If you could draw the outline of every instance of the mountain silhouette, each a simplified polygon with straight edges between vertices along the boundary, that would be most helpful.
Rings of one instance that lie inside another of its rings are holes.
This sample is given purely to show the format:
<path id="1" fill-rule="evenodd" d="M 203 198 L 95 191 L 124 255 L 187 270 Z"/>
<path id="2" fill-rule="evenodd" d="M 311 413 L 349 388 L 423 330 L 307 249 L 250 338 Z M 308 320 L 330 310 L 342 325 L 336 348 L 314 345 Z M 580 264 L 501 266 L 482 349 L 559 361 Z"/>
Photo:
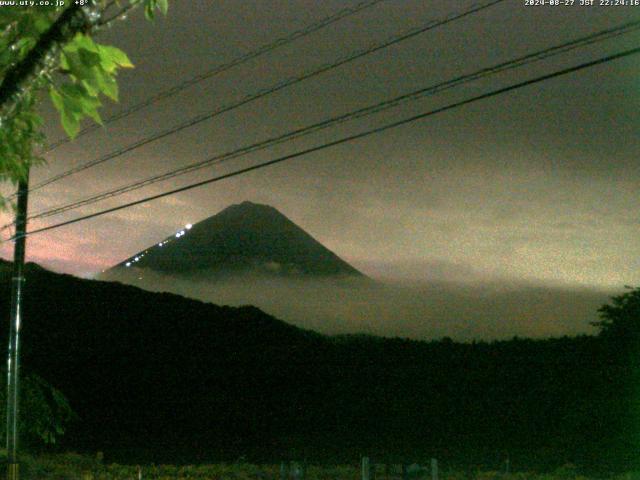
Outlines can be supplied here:
<path id="1" fill-rule="evenodd" d="M 152 270 L 159 273 L 173 275 L 189 275 L 205 272 L 211 278 L 230 276 L 249 273 L 271 276 L 297 277 L 365 276 L 321 244 L 306 232 L 273 207 L 246 201 L 228 207 L 217 214 L 193 225 L 187 225 L 174 234 L 139 252 L 105 272 L 100 278 L 108 279 L 128 268 Z"/>

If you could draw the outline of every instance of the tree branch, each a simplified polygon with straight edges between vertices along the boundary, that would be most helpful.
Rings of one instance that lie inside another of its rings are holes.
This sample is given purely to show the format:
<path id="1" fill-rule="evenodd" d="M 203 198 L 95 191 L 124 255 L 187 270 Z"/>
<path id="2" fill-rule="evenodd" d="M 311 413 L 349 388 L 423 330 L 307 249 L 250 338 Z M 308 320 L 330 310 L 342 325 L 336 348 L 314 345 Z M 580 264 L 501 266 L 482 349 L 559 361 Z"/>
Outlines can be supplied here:
<path id="1" fill-rule="evenodd" d="M 142 3 L 138 1 L 130 1 L 129 4 L 123 7 L 117 12 L 110 17 L 106 19 L 100 21 L 97 26 L 101 28 L 102 27 L 109 26 L 113 22 L 120 19 L 126 19 L 126 15 L 132 10 L 138 6 Z"/>

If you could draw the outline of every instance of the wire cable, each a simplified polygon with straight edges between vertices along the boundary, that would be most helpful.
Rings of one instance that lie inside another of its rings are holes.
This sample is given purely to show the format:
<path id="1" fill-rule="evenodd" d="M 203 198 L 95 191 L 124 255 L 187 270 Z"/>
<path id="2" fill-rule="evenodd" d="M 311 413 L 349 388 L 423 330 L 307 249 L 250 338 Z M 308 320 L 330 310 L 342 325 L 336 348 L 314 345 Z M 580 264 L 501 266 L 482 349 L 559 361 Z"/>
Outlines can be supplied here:
<path id="1" fill-rule="evenodd" d="M 28 236 L 58 228 L 128 208 L 168 196 L 237 176 L 253 171 L 349 142 L 360 139 L 427 118 L 440 113 L 528 86 L 595 66 L 640 53 L 640 47 L 620 52 L 604 57 L 537 77 L 460 101 L 401 120 L 317 146 L 303 150 L 222 175 L 141 199 L 123 204 L 97 212 L 34 230 L 27 233 Z"/>
<path id="2" fill-rule="evenodd" d="M 350 7 L 344 8 L 337 12 L 294 32 L 287 36 L 279 38 L 256 49 L 215 67 L 205 72 L 190 78 L 176 85 L 147 98 L 146 99 L 104 119 L 102 124 L 108 124 L 126 117 L 155 103 L 175 95 L 184 90 L 196 84 L 277 49 L 322 29 L 332 24 L 376 5 L 387 0 L 367 0 Z M 63 138 L 55 142 L 51 143 L 44 153 L 48 153 L 60 146 L 70 142 L 70 138 Z M 100 128 L 96 123 L 83 129 L 76 135 L 76 139 Z"/>
<path id="3" fill-rule="evenodd" d="M 185 122 L 111 152 L 91 161 L 84 163 L 52 177 L 31 187 L 29 192 L 33 192 L 62 179 L 113 159 L 156 141 L 171 135 L 262 98 L 286 88 L 334 69 L 368 55 L 404 41 L 438 27 L 442 26 L 500 3 L 506 0 L 492 0 L 480 5 L 475 4 L 470 8 L 462 12 L 451 15 L 441 20 L 431 21 L 421 27 L 415 28 L 363 49 L 351 53 L 333 62 L 302 74 L 282 81 L 272 86 L 249 95 L 233 103 L 218 108 L 211 112 L 193 117 Z"/>
<path id="4" fill-rule="evenodd" d="M 369 116 L 417 99 L 430 95 L 434 95 L 466 83 L 552 57 L 572 50 L 616 37 L 640 29 L 640 19 L 607 29 L 538 51 L 467 74 L 384 101 L 301 128 L 228 152 L 161 174 L 157 175 L 80 200 L 36 213 L 28 217 L 28 220 L 48 217 L 117 196 L 163 181 L 242 156 L 279 144 L 290 141 L 345 122 Z"/>

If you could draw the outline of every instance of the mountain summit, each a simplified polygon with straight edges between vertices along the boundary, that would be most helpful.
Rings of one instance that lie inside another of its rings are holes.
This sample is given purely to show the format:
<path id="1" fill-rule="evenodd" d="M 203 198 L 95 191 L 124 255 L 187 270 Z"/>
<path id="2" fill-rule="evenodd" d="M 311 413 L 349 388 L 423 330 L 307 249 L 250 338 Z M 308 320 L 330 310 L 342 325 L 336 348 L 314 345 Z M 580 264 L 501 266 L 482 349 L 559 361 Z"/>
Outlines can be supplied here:
<path id="1" fill-rule="evenodd" d="M 125 260 L 107 271 L 101 277 L 106 278 L 125 269 L 143 269 L 171 275 L 189 276 L 195 274 L 205 274 L 213 278 L 227 277 L 248 273 L 271 276 L 298 277 L 365 276 L 321 244 L 276 209 L 270 206 L 245 201 L 228 207 L 217 214 L 194 225 L 189 224 L 172 235 Z"/>

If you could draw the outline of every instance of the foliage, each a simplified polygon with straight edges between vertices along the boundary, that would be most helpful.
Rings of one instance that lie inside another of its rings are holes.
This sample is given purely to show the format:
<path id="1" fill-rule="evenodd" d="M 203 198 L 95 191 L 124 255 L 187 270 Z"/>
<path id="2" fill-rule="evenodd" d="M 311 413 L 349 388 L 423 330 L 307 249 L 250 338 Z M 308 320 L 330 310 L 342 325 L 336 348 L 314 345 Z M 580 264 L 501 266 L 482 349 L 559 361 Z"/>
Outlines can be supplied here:
<path id="1" fill-rule="evenodd" d="M 605 337 L 613 337 L 626 338 L 630 340 L 637 340 L 640 336 L 640 288 L 626 287 L 630 290 L 622 295 L 611 297 L 612 303 L 602 306 L 599 310 L 601 320 L 592 324 L 596 326 L 600 329 L 600 334 Z"/>
<path id="2" fill-rule="evenodd" d="M 23 456 L 22 461 L 21 476 L 26 480 L 75 480 L 81 478 L 96 480 L 130 480 L 138 477 L 139 471 L 142 478 L 150 480 L 208 480 L 213 479 L 224 480 L 275 480 L 280 478 L 280 466 L 276 464 L 259 465 L 247 464 L 226 464 L 222 463 L 195 465 L 129 465 L 112 464 L 104 465 L 93 458 L 71 453 L 57 455 Z M 491 471 L 473 471 L 461 472 L 453 470 L 441 470 L 439 477 L 443 480 L 589 480 L 589 477 L 582 476 L 570 468 L 562 467 L 551 473 L 520 472 L 506 473 Z M 306 469 L 303 480 L 353 480 L 361 476 L 357 456 L 352 464 L 335 466 L 319 465 L 310 466 Z M 398 465 L 377 465 L 375 476 L 376 480 L 402 480 L 401 470 Z M 616 477 L 609 477 L 613 480 L 638 480 L 638 473 L 630 472 Z M 432 474 L 428 470 L 416 480 L 429 480 Z"/>
<path id="3" fill-rule="evenodd" d="M 73 411 L 64 395 L 40 377 L 34 374 L 30 374 L 21 379 L 20 388 L 20 408 L 22 413 L 20 417 L 20 429 L 22 440 L 32 444 L 55 444 L 65 432 L 70 423 L 77 419 L 77 415 Z M 5 381 L 0 384 L 0 418 L 6 418 L 6 372 L 0 372 Z M 6 433 L 6 426 L 4 422 L 0 422 L 0 437 L 4 437 Z"/>
<path id="4" fill-rule="evenodd" d="M 36 97 L 28 93 L 22 100 L 18 112 L 13 116 L 0 125 L 0 182 L 9 181 L 15 184 L 26 177 L 29 168 L 44 162 L 42 158 L 34 153 L 34 146 L 43 143 L 44 137 L 41 131 L 42 119 L 35 111 Z M 6 199 L 0 196 L 0 210 L 5 209 L 8 204 Z"/>
<path id="5" fill-rule="evenodd" d="M 152 20 L 154 19 L 156 9 L 160 10 L 166 16 L 168 9 L 168 0 L 147 0 L 144 7 L 145 11 L 145 15 L 147 19 Z"/>
<path id="6" fill-rule="evenodd" d="M 105 96 L 114 101 L 118 101 L 118 89 L 116 78 L 118 68 L 132 68 L 133 65 L 125 53 L 115 47 L 98 44 L 92 40 L 90 36 L 78 33 L 71 42 L 64 47 L 60 55 L 60 63 L 61 71 L 68 74 L 67 81 L 58 83 L 51 82 L 50 95 L 53 104 L 60 113 L 62 125 L 69 136 L 73 138 L 78 132 L 80 128 L 80 123 L 83 118 L 89 117 L 98 123 L 102 123 L 98 110 L 101 105 L 101 96 Z"/>
<path id="7" fill-rule="evenodd" d="M 33 153 L 34 146 L 42 142 L 44 138 L 40 130 L 42 123 L 41 117 L 34 112 L 37 103 L 35 95 L 29 93 L 22 100 L 15 115 L 4 120 L 0 129 L 0 181 L 11 181 L 16 182 L 24 177 L 29 166 L 43 161 Z M 10 8 L 6 7 L 0 9 L 0 66 L 0 76 L 4 77 L 10 70 L 20 63 L 35 46 L 39 37 L 49 28 L 56 15 L 56 10 L 52 8 L 29 9 L 25 8 Z M 45 83 L 44 79 L 39 79 L 34 89 L 42 88 Z"/>
<path id="8" fill-rule="evenodd" d="M 57 45 L 59 53 L 52 51 L 44 52 L 44 67 L 38 76 L 26 86 L 18 85 L 14 87 L 23 94 L 12 114 L 0 119 L 0 181 L 9 181 L 15 184 L 24 178 L 30 167 L 45 162 L 35 151 L 45 141 L 41 130 L 42 119 L 37 110 L 42 98 L 38 93 L 48 88 L 51 100 L 59 113 L 63 128 L 70 137 L 75 137 L 79 131 L 81 121 L 88 117 L 101 124 L 99 112 L 103 99 L 118 100 L 118 88 L 116 77 L 119 69 L 134 67 L 127 55 L 116 47 L 95 42 L 90 36 L 97 30 L 120 18 L 131 8 L 144 6 L 146 18 L 153 19 L 155 9 L 167 14 L 168 0 L 130 0 L 126 2 L 109 2 L 105 0 L 93 0 L 86 4 L 100 20 L 93 23 L 94 28 L 76 33 L 63 44 Z M 17 6 L 0 8 L 0 83 L 4 86 L 12 74 L 33 62 L 32 54 L 41 48 L 40 41 L 46 37 L 62 14 L 59 7 L 38 7 Z M 6 199 L 0 198 L 0 208 L 6 207 Z M 118 9 L 115 15 L 109 14 L 114 8 Z"/>

